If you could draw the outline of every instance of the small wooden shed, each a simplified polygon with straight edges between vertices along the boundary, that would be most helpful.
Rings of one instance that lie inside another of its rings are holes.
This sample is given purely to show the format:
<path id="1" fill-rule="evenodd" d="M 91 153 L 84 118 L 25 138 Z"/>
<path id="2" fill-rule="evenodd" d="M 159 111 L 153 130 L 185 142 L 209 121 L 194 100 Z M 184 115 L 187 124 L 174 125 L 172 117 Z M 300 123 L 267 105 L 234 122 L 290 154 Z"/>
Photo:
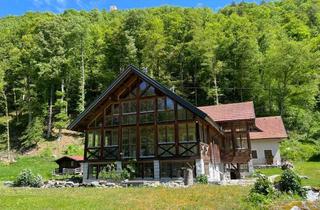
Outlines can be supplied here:
<path id="1" fill-rule="evenodd" d="M 54 161 L 60 166 L 55 171 L 56 174 L 81 174 L 82 172 L 82 168 L 80 163 L 84 160 L 83 156 L 64 156 Z"/>

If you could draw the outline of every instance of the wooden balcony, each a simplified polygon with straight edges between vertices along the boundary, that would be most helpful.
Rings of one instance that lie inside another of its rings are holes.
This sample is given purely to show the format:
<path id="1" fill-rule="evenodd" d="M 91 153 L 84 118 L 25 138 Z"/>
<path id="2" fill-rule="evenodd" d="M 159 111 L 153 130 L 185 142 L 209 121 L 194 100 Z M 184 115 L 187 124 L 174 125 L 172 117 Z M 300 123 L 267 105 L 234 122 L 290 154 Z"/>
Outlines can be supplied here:
<path id="1" fill-rule="evenodd" d="M 221 151 L 221 159 L 223 163 L 247 163 L 250 159 L 250 149 L 242 148 L 236 148 L 235 150 L 223 151 Z"/>

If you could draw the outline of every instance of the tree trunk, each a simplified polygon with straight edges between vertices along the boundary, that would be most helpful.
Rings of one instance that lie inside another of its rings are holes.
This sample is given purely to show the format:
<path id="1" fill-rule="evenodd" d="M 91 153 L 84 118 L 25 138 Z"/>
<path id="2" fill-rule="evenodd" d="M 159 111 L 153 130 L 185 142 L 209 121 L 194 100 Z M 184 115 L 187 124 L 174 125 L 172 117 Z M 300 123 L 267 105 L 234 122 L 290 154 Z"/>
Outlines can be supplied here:
<path id="1" fill-rule="evenodd" d="M 79 112 L 80 112 L 84 111 L 85 103 L 85 74 L 84 61 L 84 57 L 83 42 L 81 38 L 81 79 L 80 84 L 81 82 L 80 87 L 80 95 Z"/>
<path id="2" fill-rule="evenodd" d="M 20 123 L 19 122 L 19 119 L 18 106 L 17 102 L 16 91 L 14 87 L 13 89 L 14 102 L 15 110 L 16 120 L 16 124 Z"/>
<path id="3" fill-rule="evenodd" d="M 48 120 L 48 126 L 47 133 L 46 137 L 49 138 L 51 137 L 52 123 L 52 112 L 53 100 L 53 96 L 54 88 L 53 84 L 51 84 L 50 93 L 49 107 Z"/>
<path id="4" fill-rule="evenodd" d="M 3 91 L 3 95 L 5 102 L 5 106 L 6 122 L 6 129 L 7 133 L 6 131 L 7 141 L 7 149 L 8 161 L 10 162 L 12 161 L 11 157 L 11 153 L 10 136 L 10 132 L 9 115 L 8 106 L 7 97 L 5 91 Z"/>
<path id="5" fill-rule="evenodd" d="M 214 76 L 214 81 L 215 95 L 216 100 L 215 101 L 217 106 L 219 103 L 219 96 L 217 82 L 217 78 L 215 74 Z"/>

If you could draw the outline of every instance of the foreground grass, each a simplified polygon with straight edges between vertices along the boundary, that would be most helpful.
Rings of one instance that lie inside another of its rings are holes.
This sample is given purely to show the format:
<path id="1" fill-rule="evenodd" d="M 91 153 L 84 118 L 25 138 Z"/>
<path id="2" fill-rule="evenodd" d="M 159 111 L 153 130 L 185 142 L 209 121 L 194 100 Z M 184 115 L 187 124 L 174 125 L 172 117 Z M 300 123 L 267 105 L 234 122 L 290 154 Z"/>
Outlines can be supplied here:
<path id="1" fill-rule="evenodd" d="M 52 178 L 51 177 L 53 169 L 57 167 L 57 165 L 52 158 L 40 157 L 19 157 L 15 162 L 8 165 L 0 162 L 0 181 L 13 180 L 16 178 L 16 177 L 22 170 L 27 168 L 32 170 L 35 174 L 39 174 L 46 179 Z"/>
<path id="2" fill-rule="evenodd" d="M 243 200 L 249 191 L 249 187 L 232 186 L 196 185 L 190 188 L 181 189 L 163 188 L 165 187 L 155 188 L 126 188 L 114 189 L 80 188 L 41 189 L 13 188 L 0 187 L 0 209 L 54 209 L 248 209 L 252 208 Z"/>
<path id="3" fill-rule="evenodd" d="M 306 176 L 310 179 L 304 179 L 302 180 L 302 184 L 306 186 L 311 186 L 320 187 L 320 162 L 296 162 L 295 164 L 294 162 L 295 171 L 300 175 Z M 268 176 L 279 174 L 279 176 L 282 172 L 283 171 L 279 168 L 271 168 L 267 169 L 262 169 L 256 170 Z"/>

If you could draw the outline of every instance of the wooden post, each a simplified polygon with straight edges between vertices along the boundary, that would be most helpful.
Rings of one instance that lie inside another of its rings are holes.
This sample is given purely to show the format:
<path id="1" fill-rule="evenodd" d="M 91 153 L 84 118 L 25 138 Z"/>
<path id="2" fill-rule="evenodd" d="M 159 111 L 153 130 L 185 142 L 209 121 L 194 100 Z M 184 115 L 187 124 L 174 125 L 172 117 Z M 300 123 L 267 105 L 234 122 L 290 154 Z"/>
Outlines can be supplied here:
<path id="1" fill-rule="evenodd" d="M 88 131 L 87 130 L 83 131 L 85 132 L 85 137 L 84 152 L 84 160 L 87 160 L 87 156 L 88 144 Z"/>
<path id="2" fill-rule="evenodd" d="M 178 103 L 174 102 L 174 115 L 175 119 L 174 120 L 175 136 L 175 144 L 176 156 L 179 156 L 179 128 L 178 119 L 177 104 Z M 167 98 L 166 99 L 167 101 Z"/>

